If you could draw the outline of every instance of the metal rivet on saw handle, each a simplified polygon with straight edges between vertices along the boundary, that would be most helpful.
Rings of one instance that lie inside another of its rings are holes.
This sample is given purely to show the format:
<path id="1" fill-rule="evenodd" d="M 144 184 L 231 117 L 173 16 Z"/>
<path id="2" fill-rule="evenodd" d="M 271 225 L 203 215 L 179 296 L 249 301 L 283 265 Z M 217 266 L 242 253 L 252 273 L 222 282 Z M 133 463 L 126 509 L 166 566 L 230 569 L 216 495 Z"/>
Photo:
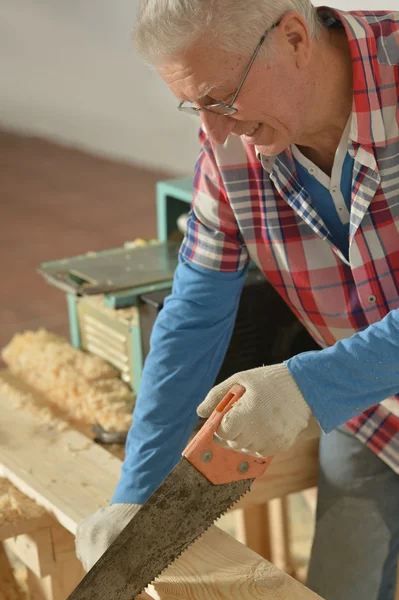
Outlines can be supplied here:
<path id="1" fill-rule="evenodd" d="M 213 454 L 211 451 L 207 451 L 202 454 L 201 459 L 202 462 L 206 463 L 212 460 L 213 456 Z"/>

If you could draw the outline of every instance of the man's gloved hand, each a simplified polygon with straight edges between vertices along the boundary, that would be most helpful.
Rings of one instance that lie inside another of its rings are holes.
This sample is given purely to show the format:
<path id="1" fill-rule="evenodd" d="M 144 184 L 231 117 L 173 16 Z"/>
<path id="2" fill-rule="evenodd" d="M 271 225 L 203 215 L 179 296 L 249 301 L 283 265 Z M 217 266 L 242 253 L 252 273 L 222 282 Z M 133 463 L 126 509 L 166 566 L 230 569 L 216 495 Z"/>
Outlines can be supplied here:
<path id="1" fill-rule="evenodd" d="M 85 570 L 90 570 L 119 534 L 140 509 L 142 505 L 138 504 L 121 504 L 112 504 L 105 508 L 101 508 L 93 514 L 81 521 L 78 525 L 75 543 L 77 556 L 82 563 Z"/>
<path id="2" fill-rule="evenodd" d="M 318 436 L 320 428 L 295 381 L 284 364 L 278 364 L 240 372 L 214 387 L 197 409 L 199 417 L 208 418 L 219 403 L 234 384 L 240 384 L 245 387 L 246 392 L 224 417 L 217 431 L 216 442 L 223 446 L 251 454 L 257 454 L 263 457 L 272 456 L 289 448 L 298 438 L 307 439 Z"/>

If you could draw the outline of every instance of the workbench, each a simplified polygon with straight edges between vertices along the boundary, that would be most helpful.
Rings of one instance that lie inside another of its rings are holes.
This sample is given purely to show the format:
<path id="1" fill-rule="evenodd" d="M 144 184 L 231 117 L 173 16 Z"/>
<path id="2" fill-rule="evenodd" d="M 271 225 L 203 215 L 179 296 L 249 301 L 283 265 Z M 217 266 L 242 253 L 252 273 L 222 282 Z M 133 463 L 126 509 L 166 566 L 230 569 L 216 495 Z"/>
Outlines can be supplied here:
<path id="1" fill-rule="evenodd" d="M 5 477 L 29 498 L 45 509 L 45 513 L 34 522 L 27 519 L 14 528 L 0 530 L 0 540 L 17 555 L 28 568 L 30 585 L 37 599 L 64 600 L 84 574 L 74 552 L 74 537 L 79 521 L 109 503 L 119 478 L 122 459 L 121 450 L 108 449 L 93 442 L 90 430 L 75 423 L 59 427 L 60 420 L 45 422 L 40 413 L 22 408 L 0 393 L 0 477 Z M 318 440 L 311 440 L 297 445 L 288 452 L 277 456 L 264 476 L 255 482 L 251 491 L 234 507 L 241 522 L 242 541 L 262 555 L 267 553 L 268 545 L 265 508 L 269 500 L 315 486 L 317 482 Z M 204 545 L 212 538 L 222 545 L 226 543 L 225 534 L 211 532 L 193 546 Z M 0 379 L 26 391 L 27 387 L 5 370 L 0 375 Z M 155 585 L 151 597 L 168 598 L 160 594 L 160 588 Z M 232 551 L 243 552 L 235 547 L 235 541 L 230 538 Z M 251 560 L 261 558 L 252 553 Z M 40 406 L 40 395 L 36 395 Z M 305 597 L 318 598 L 314 595 Z"/>

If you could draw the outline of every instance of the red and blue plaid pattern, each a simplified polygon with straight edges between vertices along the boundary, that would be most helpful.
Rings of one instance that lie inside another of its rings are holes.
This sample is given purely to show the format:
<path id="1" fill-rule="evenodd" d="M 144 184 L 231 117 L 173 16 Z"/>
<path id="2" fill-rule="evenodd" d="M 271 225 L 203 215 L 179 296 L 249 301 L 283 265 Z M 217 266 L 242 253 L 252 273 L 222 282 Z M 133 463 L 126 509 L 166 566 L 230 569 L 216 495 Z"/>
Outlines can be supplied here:
<path id="1" fill-rule="evenodd" d="M 399 12 L 343 12 L 322 7 L 319 11 L 328 26 L 341 23 L 345 27 L 353 60 L 354 98 L 347 152 L 354 158 L 350 220 L 349 261 L 335 245 L 329 231 L 312 204 L 312 200 L 298 182 L 295 164 L 290 149 L 275 157 L 259 156 L 254 147 L 245 144 L 240 137 L 230 136 L 225 145 L 214 145 L 202 130 L 200 136 L 202 149 L 195 173 L 193 205 L 187 233 L 181 249 L 182 258 L 211 269 L 225 271 L 238 271 L 252 258 L 321 347 L 327 347 L 382 319 L 390 311 L 399 307 Z M 399 473 L 399 418 L 381 404 L 348 421 L 347 427 L 395 470 Z"/>

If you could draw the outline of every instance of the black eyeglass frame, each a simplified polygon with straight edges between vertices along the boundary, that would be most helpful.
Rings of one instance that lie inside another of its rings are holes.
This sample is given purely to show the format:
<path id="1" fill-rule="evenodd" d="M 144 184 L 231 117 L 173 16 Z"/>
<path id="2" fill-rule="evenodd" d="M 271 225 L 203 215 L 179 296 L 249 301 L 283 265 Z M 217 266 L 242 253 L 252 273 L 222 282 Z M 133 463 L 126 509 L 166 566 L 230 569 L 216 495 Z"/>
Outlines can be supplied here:
<path id="1" fill-rule="evenodd" d="M 230 116 L 237 113 L 237 109 L 232 106 L 234 104 L 244 84 L 252 66 L 268 34 L 281 23 L 281 19 L 280 19 L 266 30 L 262 36 L 254 52 L 238 87 L 233 96 L 229 104 L 221 103 L 217 103 L 200 107 L 195 106 L 193 103 L 186 101 L 181 101 L 177 108 L 180 111 L 199 116 L 200 111 L 206 111 L 225 116 Z"/>

